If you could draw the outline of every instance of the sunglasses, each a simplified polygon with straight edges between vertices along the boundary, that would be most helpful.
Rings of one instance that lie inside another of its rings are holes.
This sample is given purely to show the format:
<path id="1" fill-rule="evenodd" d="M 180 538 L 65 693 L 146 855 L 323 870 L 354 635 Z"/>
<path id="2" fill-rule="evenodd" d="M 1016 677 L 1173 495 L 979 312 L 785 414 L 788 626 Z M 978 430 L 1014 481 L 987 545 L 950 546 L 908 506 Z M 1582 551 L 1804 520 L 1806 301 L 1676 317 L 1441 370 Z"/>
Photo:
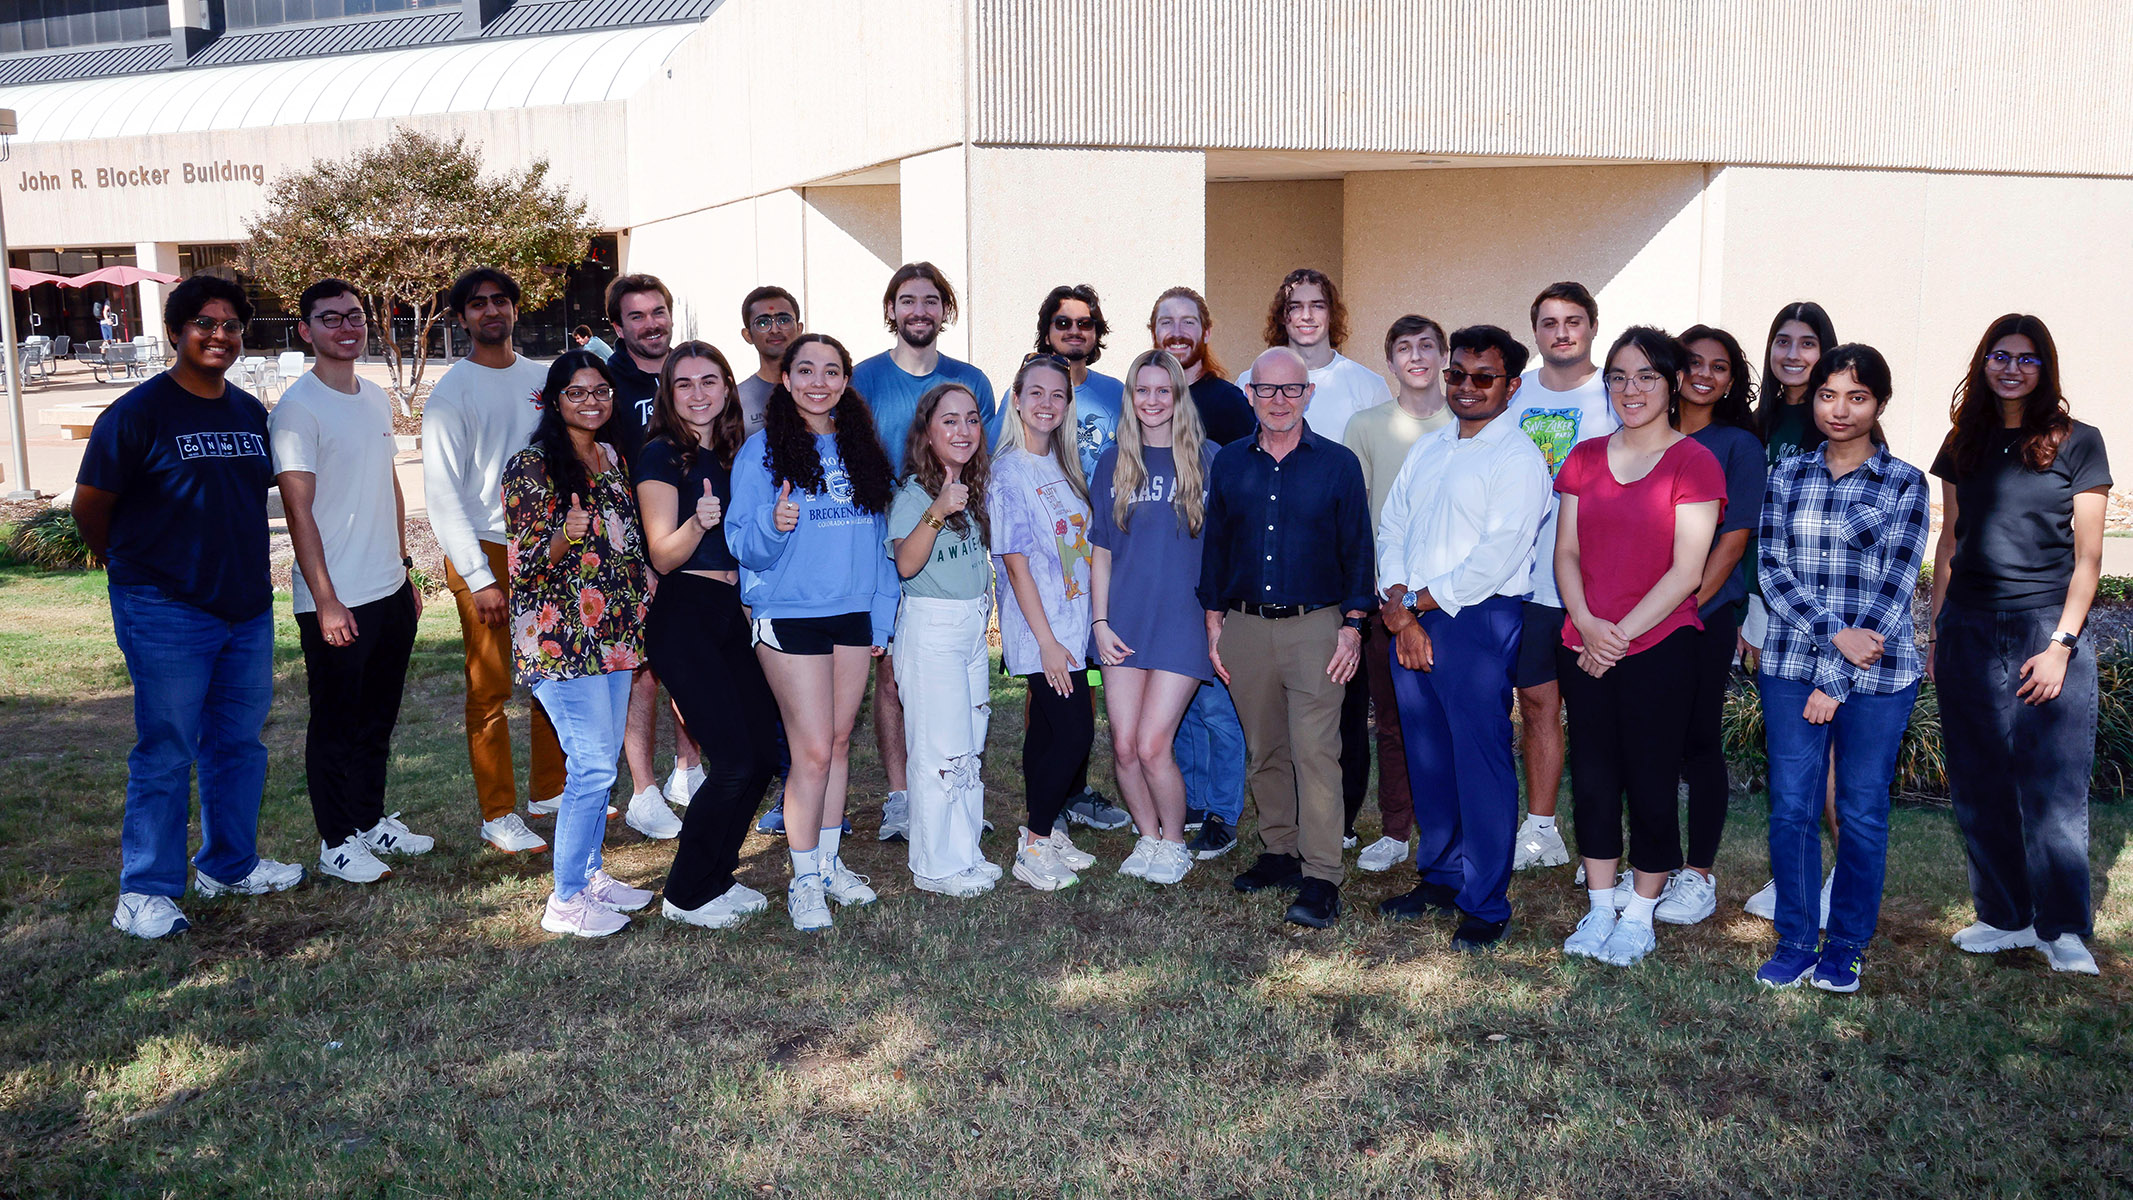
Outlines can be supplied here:
<path id="1" fill-rule="evenodd" d="M 211 335 L 219 331 L 224 334 L 232 336 L 240 335 L 245 328 L 245 322 L 235 319 L 218 320 L 202 316 L 194 318 L 186 323 L 206 335 Z"/>
<path id="2" fill-rule="evenodd" d="M 1493 386 L 1508 375 L 1484 372 L 1470 372 L 1454 367 L 1447 367 L 1442 370 L 1442 377 L 1449 386 L 1461 386 L 1471 381 L 1475 387 L 1485 390 Z"/>
<path id="3" fill-rule="evenodd" d="M 1077 318 L 1061 315 L 1053 317 L 1052 324 L 1052 329 L 1062 331 L 1077 329 L 1083 331 L 1091 331 L 1096 327 L 1095 317 L 1087 316 Z"/>

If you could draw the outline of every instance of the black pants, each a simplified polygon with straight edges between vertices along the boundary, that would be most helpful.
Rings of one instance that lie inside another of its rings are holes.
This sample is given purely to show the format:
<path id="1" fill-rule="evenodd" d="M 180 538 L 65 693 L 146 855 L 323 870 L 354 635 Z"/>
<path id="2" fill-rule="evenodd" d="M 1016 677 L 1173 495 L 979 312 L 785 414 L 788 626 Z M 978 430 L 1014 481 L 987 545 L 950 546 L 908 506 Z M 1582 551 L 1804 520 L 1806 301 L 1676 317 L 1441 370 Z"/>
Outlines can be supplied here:
<path id="1" fill-rule="evenodd" d="M 325 642 L 315 613 L 296 613 L 300 644 L 305 660 L 310 709 L 306 741 L 306 777 L 318 832 L 328 847 L 338 846 L 350 836 L 374 827 L 383 816 L 390 741 L 397 719 L 416 628 L 415 599 L 411 583 L 394 594 L 350 609 L 358 634 L 347 646 L 330 646 Z"/>
<path id="2" fill-rule="evenodd" d="M 1632 653 L 1596 679 L 1578 667 L 1574 650 L 1558 648 L 1559 681 L 1567 710 L 1575 836 L 1583 858 L 1618 859 L 1623 856 L 1622 822 L 1623 800 L 1627 795 L 1630 828 L 1629 863 L 1645 873 L 1669 872 L 1682 866 L 1677 799 L 1683 750 L 1689 719 L 1694 669 L 1694 628 L 1681 628 L 1641 652 Z"/>
<path id="3" fill-rule="evenodd" d="M 1062 698 L 1042 673 L 1023 676 L 1028 687 L 1029 717 L 1022 754 L 1029 831 L 1047 837 L 1065 804 L 1077 792 L 1076 775 L 1084 770 L 1094 741 L 1093 694 L 1087 683 L 1087 671 L 1071 671 L 1072 695 Z"/>
<path id="4" fill-rule="evenodd" d="M 1739 606 L 1728 604 L 1704 618 L 1705 630 L 1692 634 L 1693 662 L 1692 696 L 1681 773 L 1687 785 L 1687 865 L 1706 868 L 1714 866 L 1728 811 L 1729 783 L 1722 741 L 1723 709 L 1736 648 Z"/>
<path id="5" fill-rule="evenodd" d="M 695 909 L 725 893 L 733 884 L 741 847 L 777 764 L 777 705 L 755 655 L 735 585 L 678 571 L 661 579 L 646 625 L 647 659 L 672 697 L 689 734 L 701 748 L 704 778 L 686 811 L 665 890 L 665 897 L 681 909 Z"/>
<path id="6" fill-rule="evenodd" d="M 1345 688 L 1340 719 L 1340 759 L 1344 813 L 1343 836 L 1353 836 L 1357 818 L 1367 799 L 1372 744 L 1369 682 L 1365 670 L 1359 666 Z M 1388 714 L 1379 719 L 1398 720 L 1395 716 Z"/>

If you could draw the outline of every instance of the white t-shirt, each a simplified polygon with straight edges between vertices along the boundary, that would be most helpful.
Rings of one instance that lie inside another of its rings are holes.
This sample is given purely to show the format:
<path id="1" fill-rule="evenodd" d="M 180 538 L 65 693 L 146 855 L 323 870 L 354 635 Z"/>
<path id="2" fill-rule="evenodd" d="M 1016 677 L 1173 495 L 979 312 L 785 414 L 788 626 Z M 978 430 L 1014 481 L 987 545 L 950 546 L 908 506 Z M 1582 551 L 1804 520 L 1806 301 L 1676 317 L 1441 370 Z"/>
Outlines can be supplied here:
<path id="1" fill-rule="evenodd" d="M 470 591 L 497 583 L 480 542 L 507 543 L 502 496 L 502 475 L 510 460 L 528 445 L 541 416 L 539 395 L 549 371 L 543 363 L 518 355 L 511 366 L 497 370 L 464 358 L 441 375 L 424 407 L 422 420 L 425 506 L 438 542 Z"/>
<path id="2" fill-rule="evenodd" d="M 1532 440 L 1546 462 L 1551 482 L 1576 444 L 1612 433 L 1620 423 L 1608 400 L 1602 372 L 1597 370 L 1577 388 L 1559 393 L 1541 386 L 1538 366 L 1526 372 L 1507 413 Z M 1562 604 L 1555 577 L 1554 556 L 1560 503 L 1551 488 L 1538 538 L 1533 576 L 1533 602 L 1561 608 Z"/>
<path id="3" fill-rule="evenodd" d="M 339 603 L 351 608 L 393 595 L 406 580 L 395 506 L 392 407 L 379 385 L 359 378 L 354 396 L 334 390 L 308 371 L 290 385 L 267 417 L 275 472 L 311 472 L 316 478 L 311 511 L 319 530 L 327 574 Z M 293 576 L 294 612 L 315 612 L 316 603 L 299 564 Z"/>
<path id="4" fill-rule="evenodd" d="M 1326 366 L 1308 371 L 1307 378 L 1314 390 L 1304 415 L 1310 430 L 1337 443 L 1344 443 L 1348 420 L 1358 411 L 1392 400 L 1392 392 L 1388 381 L 1377 372 L 1336 352 Z M 1237 379 L 1239 388 L 1248 389 L 1252 375 L 1247 368 Z"/>

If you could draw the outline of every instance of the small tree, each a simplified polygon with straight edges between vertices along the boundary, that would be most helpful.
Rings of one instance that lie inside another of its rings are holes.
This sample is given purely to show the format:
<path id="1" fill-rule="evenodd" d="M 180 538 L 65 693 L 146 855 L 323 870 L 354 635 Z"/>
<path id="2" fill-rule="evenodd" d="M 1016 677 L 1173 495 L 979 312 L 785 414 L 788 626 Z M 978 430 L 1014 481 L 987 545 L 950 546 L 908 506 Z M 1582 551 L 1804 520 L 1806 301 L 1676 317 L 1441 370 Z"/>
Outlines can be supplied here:
<path id="1" fill-rule="evenodd" d="M 538 308 L 561 294 L 564 268 L 583 259 L 594 232 L 583 200 L 548 182 L 549 162 L 539 158 L 521 173 L 485 178 L 479 154 L 460 135 L 448 140 L 402 125 L 390 140 L 341 160 L 316 160 L 308 170 L 276 178 L 264 209 L 248 223 L 247 264 L 252 277 L 293 309 L 303 289 L 324 276 L 345 278 L 361 292 L 384 328 L 379 331 L 400 411 L 409 415 L 422 383 L 430 333 L 445 313 L 442 296 L 458 273 L 475 265 L 491 265 L 510 273 L 523 289 L 522 309 Z M 403 355 L 392 333 L 391 317 L 401 308 L 413 315 L 412 353 Z"/>

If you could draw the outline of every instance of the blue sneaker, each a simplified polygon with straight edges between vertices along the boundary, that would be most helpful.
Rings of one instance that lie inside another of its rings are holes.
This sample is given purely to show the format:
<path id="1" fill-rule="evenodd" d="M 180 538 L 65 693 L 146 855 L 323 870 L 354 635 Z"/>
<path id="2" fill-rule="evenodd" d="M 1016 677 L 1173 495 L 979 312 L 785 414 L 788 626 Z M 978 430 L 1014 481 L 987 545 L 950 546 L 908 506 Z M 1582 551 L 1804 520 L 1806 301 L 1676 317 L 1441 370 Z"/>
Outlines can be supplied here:
<path id="1" fill-rule="evenodd" d="M 1817 966 L 1818 958 L 1814 953 L 1780 946 L 1755 973 L 1756 982 L 1770 989 L 1788 989 L 1798 986 Z"/>
<path id="2" fill-rule="evenodd" d="M 761 833 L 782 836 L 786 833 L 782 803 L 782 798 L 768 810 L 763 813 L 756 823 L 756 830 Z"/>
<path id="3" fill-rule="evenodd" d="M 1813 971 L 1811 982 L 1816 989 L 1840 993 L 1854 993 L 1860 989 L 1863 964 L 1863 953 L 1860 949 L 1831 944 L 1826 945 Z"/>

